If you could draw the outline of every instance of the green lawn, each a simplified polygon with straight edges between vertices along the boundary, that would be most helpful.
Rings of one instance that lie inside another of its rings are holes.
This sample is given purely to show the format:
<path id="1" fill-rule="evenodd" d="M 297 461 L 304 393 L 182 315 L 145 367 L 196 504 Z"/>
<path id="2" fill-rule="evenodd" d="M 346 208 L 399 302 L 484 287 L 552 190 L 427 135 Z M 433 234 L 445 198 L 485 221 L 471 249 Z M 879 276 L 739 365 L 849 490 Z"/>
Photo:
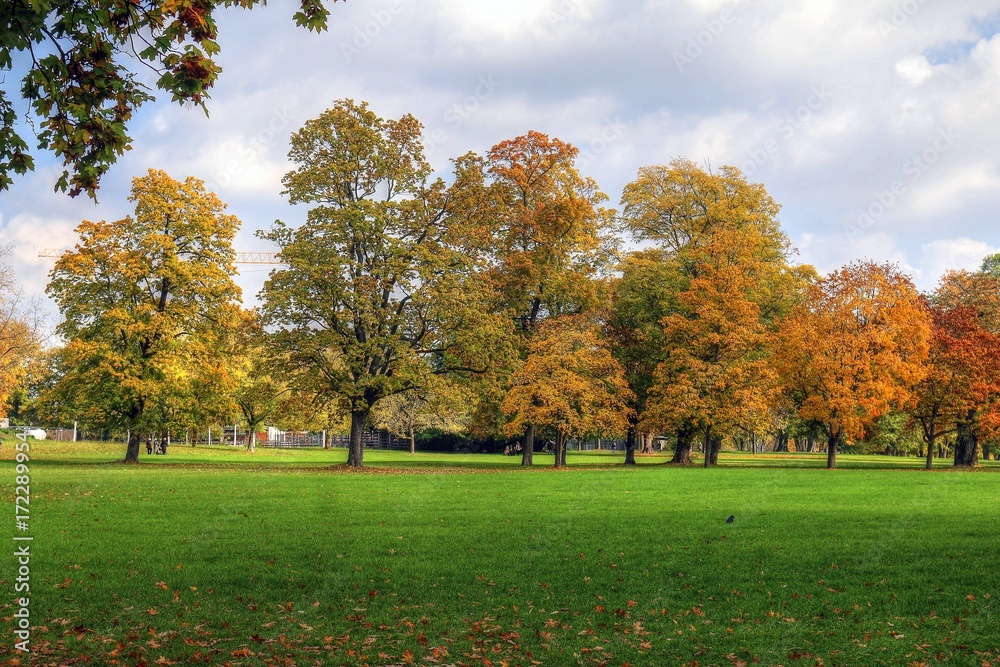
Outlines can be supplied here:
<path id="1" fill-rule="evenodd" d="M 33 664 L 448 665 L 1000 665 L 1000 635 L 997 508 L 1000 478 L 992 462 L 980 472 L 922 471 L 918 460 L 843 456 L 838 471 L 825 471 L 823 455 L 720 456 L 725 466 L 711 470 L 656 465 L 666 459 L 642 456 L 638 468 L 624 469 L 621 454 L 569 452 L 570 470 L 521 470 L 515 457 L 367 452 L 368 472 L 351 474 L 333 466 L 347 459 L 344 451 L 242 451 L 237 449 L 172 447 L 168 456 L 145 456 L 137 467 L 108 462 L 123 455 L 123 445 L 37 443 L 32 449 L 31 590 Z M 0 596 L 1 661 L 12 659 L 14 454 L 7 440 L 0 451 L 0 485 L 8 510 Z"/>

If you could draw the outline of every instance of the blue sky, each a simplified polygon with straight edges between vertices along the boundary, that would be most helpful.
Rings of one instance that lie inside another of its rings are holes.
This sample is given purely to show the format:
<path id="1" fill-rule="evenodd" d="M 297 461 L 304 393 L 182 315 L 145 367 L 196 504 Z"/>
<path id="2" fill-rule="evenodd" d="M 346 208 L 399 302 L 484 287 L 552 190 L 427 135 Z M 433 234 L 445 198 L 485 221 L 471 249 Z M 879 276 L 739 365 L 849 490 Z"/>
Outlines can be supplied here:
<path id="1" fill-rule="evenodd" d="M 290 207 L 280 194 L 289 134 L 340 97 L 367 100 L 379 115 L 396 117 L 409 111 L 423 122 L 431 163 L 445 175 L 451 158 L 536 129 L 574 143 L 584 152 L 583 172 L 595 178 L 614 204 L 639 167 L 683 156 L 707 165 L 738 165 L 782 204 L 781 220 L 803 260 L 826 273 L 857 257 L 896 261 L 926 290 L 949 268 L 976 268 L 983 255 L 1000 250 L 1000 129 L 1000 0 L 970 0 L 965 2 L 822 0 L 798 3 L 758 0 L 638 0 L 626 3 L 592 0 L 539 0 L 477 1 L 355 0 L 331 5 L 330 31 L 319 35 L 293 27 L 294 4 L 280 0 L 251 12 L 233 10 L 220 13 L 223 72 L 210 102 L 211 118 L 161 99 L 143 110 L 132 125 L 135 147 L 104 179 L 98 205 L 52 192 L 60 168 L 41 155 L 38 169 L 0 196 L 0 243 L 14 243 L 20 277 L 29 293 L 41 294 L 50 263 L 36 257 L 38 248 L 71 246 L 81 219 L 117 219 L 129 213 L 126 197 L 131 178 L 153 166 L 180 178 L 192 175 L 204 179 L 243 221 L 238 250 L 268 250 L 252 233 L 279 218 L 292 222 L 304 219 L 304 210 Z M 260 267 L 243 267 L 240 282 L 250 303 L 267 273 Z M 3 88 L 17 90 L 16 78 L 8 74 Z"/>

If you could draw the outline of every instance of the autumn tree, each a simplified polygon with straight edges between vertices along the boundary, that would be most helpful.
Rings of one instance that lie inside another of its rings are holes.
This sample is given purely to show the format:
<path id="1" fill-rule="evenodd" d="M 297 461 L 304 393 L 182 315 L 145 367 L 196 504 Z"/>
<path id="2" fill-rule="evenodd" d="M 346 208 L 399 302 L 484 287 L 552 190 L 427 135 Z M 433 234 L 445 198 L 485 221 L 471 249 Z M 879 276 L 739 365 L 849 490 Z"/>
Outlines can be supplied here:
<path id="1" fill-rule="evenodd" d="M 421 387 L 427 374 L 483 371 L 489 367 L 492 350 L 503 324 L 469 257 L 460 250 L 449 220 L 450 193 L 441 180 L 432 181 L 420 141 L 421 124 L 409 114 L 397 120 L 379 118 L 364 104 L 344 99 L 292 135 L 289 157 L 297 167 L 283 178 L 290 203 L 311 205 L 305 224 L 295 229 L 279 221 L 262 237 L 277 243 L 285 268 L 272 273 L 263 290 L 265 321 L 276 329 L 275 342 L 293 375 L 318 379 L 317 393 L 339 403 L 352 414 L 348 466 L 363 466 L 363 432 L 373 406 L 380 399 Z"/>
<path id="2" fill-rule="evenodd" d="M 758 433 L 760 422 L 768 417 L 769 391 L 773 385 L 773 374 L 769 363 L 770 333 L 760 320 L 760 308 L 737 287 L 738 281 L 730 271 L 724 271 L 721 275 L 709 271 L 694 280 L 680 296 L 683 310 L 664 318 L 666 354 L 654 373 L 649 402 L 644 420 L 682 432 L 687 425 L 697 424 L 704 433 L 706 467 L 716 463 L 723 436 L 741 427 Z M 726 285 L 727 275 L 735 280 Z"/>
<path id="3" fill-rule="evenodd" d="M 644 167 L 623 192 L 623 217 L 636 240 L 657 244 L 674 290 L 669 306 L 650 304 L 662 332 L 658 337 L 661 345 L 641 421 L 649 429 L 669 428 L 678 434 L 675 461 L 689 462 L 692 436 L 697 429 L 705 433 L 705 465 L 714 464 L 725 431 L 760 432 L 769 415 L 770 366 L 767 362 L 770 339 L 778 318 L 792 305 L 809 271 L 789 266 L 790 245 L 777 220 L 778 206 L 761 185 L 749 183 L 738 169 L 724 166 L 715 174 L 681 158 L 666 166 Z"/>
<path id="4" fill-rule="evenodd" d="M 1000 372 L 995 361 L 1000 355 L 1000 277 L 990 273 L 988 257 L 983 271 L 975 273 L 960 271 L 947 273 L 941 280 L 937 289 L 926 301 L 932 323 L 931 344 L 927 375 L 918 388 L 919 399 L 911 413 L 921 426 L 925 442 L 928 446 L 926 468 L 932 467 L 934 444 L 938 437 L 954 432 L 956 436 L 954 458 L 955 465 L 974 466 L 978 462 L 981 438 L 994 432 L 1000 420 Z"/>
<path id="5" fill-rule="evenodd" d="M 65 374 L 54 389 L 96 421 L 130 433 L 125 461 L 138 461 L 141 430 L 157 430 L 146 410 L 168 390 L 167 378 L 180 361 L 206 369 L 218 366 L 219 336 L 233 324 L 240 292 L 233 280 L 234 271 L 232 242 L 240 221 L 224 213 L 225 205 L 196 178 L 178 182 L 161 171 L 150 170 L 146 176 L 134 179 L 130 199 L 135 205 L 135 215 L 113 222 L 83 222 L 76 228 L 81 241 L 57 261 L 46 291 L 55 301 L 64 319 L 57 329 L 67 342 L 64 352 Z"/>
<path id="6" fill-rule="evenodd" d="M 374 425 L 408 441 L 410 454 L 415 453 L 416 434 L 421 431 L 435 429 L 448 433 L 460 433 L 468 430 L 470 401 L 458 382 L 438 374 L 428 377 L 423 387 L 383 398 L 373 406 L 372 419 Z"/>
<path id="7" fill-rule="evenodd" d="M 891 410 L 904 408 L 914 400 L 913 389 L 924 377 L 930 337 L 928 316 L 910 279 L 892 265 L 856 261 L 809 286 L 806 301 L 796 307 L 781 324 L 781 335 L 775 361 L 783 386 L 794 396 L 802 419 L 822 424 L 828 442 L 828 468 L 835 468 L 837 449 L 846 439 L 863 437 L 866 428 Z"/>
<path id="8" fill-rule="evenodd" d="M 159 76 L 155 86 L 177 102 L 203 105 L 221 70 L 214 59 L 220 51 L 215 15 L 217 9 L 237 6 L 248 9 L 265 2 L 256 0 L 100 0 L 84 3 L 73 0 L 41 0 L 30 2 L 18 0 L 4 3 L 0 25 L 0 71 L 12 68 L 12 54 L 20 54 L 31 63 L 21 84 L 21 94 L 38 119 L 38 148 L 51 151 L 66 166 L 55 187 L 74 196 L 84 192 L 94 198 L 101 177 L 132 144 L 127 126 L 136 110 L 154 97 L 136 77 L 138 69 L 153 69 Z M 10 187 L 13 174 L 23 174 L 35 167 L 27 143 L 16 128 L 18 120 L 12 99 L 0 89 L 0 192 Z M 322 0 L 300 0 L 300 8 L 293 18 L 298 25 L 317 31 L 325 29 L 329 13 Z"/>
<path id="9" fill-rule="evenodd" d="M 251 452 L 255 451 L 258 432 L 282 406 L 282 402 L 289 392 L 288 384 L 281 380 L 281 360 L 274 354 L 270 339 L 256 310 L 246 310 L 241 313 L 240 324 L 233 333 L 233 347 L 229 362 L 233 366 L 234 386 L 230 395 L 243 420 L 243 424 L 248 431 L 247 450 Z"/>
<path id="10" fill-rule="evenodd" d="M 41 326 L 42 321 L 37 304 L 25 298 L 22 289 L 18 286 L 14 272 L 9 260 L 11 252 L 10 247 L 0 248 L 0 414 L 2 414 L 12 393 L 18 388 L 28 372 L 30 363 L 40 351 Z"/>
<path id="11" fill-rule="evenodd" d="M 535 327 L 546 318 L 577 314 L 595 306 L 600 301 L 600 283 L 595 280 L 608 258 L 612 212 L 599 207 L 608 198 L 599 191 L 595 180 L 581 176 L 574 163 L 580 151 L 570 144 L 536 131 L 496 144 L 484 158 L 470 153 L 456 161 L 455 214 L 461 223 L 468 252 L 486 267 L 486 276 L 501 296 L 501 304 L 516 324 L 523 356 Z M 531 465 L 534 445 L 534 425 L 524 423 L 522 465 Z"/>
<path id="12" fill-rule="evenodd" d="M 613 354 L 622 366 L 634 398 L 630 407 L 632 411 L 626 438 L 626 465 L 635 463 L 634 453 L 640 420 L 645 413 L 654 374 L 658 365 L 663 361 L 666 345 L 661 321 L 677 308 L 676 297 L 682 277 L 676 264 L 671 262 L 669 252 L 659 248 L 651 248 L 627 253 L 618 264 L 619 277 L 613 282 L 611 302 L 606 324 L 607 334 Z M 690 463 L 691 439 L 695 432 L 693 427 L 677 429 L 678 444 L 675 450 L 674 462 Z"/>
<path id="13" fill-rule="evenodd" d="M 528 423 L 555 436 L 555 467 L 565 466 L 567 440 L 573 436 L 581 437 L 606 433 L 621 433 L 628 427 L 631 410 L 628 406 L 633 399 L 622 367 L 610 352 L 597 324 L 584 316 L 562 316 L 547 320 L 541 324 L 529 344 L 529 354 L 523 367 L 515 375 L 514 384 L 503 401 L 503 409 L 512 419 L 506 429 L 511 436 L 522 432 Z"/>

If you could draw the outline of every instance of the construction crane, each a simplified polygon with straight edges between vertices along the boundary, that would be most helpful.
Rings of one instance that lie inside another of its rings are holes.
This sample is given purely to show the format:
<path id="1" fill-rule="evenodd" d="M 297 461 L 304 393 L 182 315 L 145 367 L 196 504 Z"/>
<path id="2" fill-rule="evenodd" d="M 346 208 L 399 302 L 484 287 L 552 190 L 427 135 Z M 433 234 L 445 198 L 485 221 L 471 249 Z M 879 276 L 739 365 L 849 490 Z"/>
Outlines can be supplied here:
<path id="1" fill-rule="evenodd" d="M 278 254 L 271 252 L 235 252 L 235 264 L 254 265 L 277 265 L 284 264 L 278 258 Z M 39 251 L 38 256 L 42 258 L 53 258 L 57 259 L 69 251 L 66 249 L 43 249 Z"/>

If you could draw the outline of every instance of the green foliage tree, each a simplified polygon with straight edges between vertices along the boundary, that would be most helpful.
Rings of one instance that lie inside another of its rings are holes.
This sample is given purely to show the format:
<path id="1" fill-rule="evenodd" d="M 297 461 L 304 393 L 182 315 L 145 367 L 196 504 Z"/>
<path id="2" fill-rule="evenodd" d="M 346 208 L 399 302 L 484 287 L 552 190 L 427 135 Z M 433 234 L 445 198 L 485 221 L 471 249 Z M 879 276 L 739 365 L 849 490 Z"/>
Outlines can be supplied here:
<path id="1" fill-rule="evenodd" d="M 421 431 L 432 429 L 445 433 L 461 433 L 468 430 L 470 401 L 459 383 L 447 377 L 436 375 L 427 378 L 424 387 L 386 397 L 377 402 L 373 408 L 372 421 L 376 427 L 408 440 L 411 454 L 415 453 L 416 435 Z"/>
<path id="2" fill-rule="evenodd" d="M 272 273 L 263 290 L 265 321 L 276 328 L 275 342 L 299 383 L 315 387 L 318 396 L 337 402 L 352 414 L 348 466 L 363 466 L 363 432 L 373 405 L 382 398 L 422 387 L 427 374 L 485 371 L 505 325 L 468 256 L 460 250 L 449 220 L 450 194 L 441 179 L 431 182 L 420 139 L 421 124 L 409 114 L 397 120 L 381 119 L 365 105 L 344 99 L 292 135 L 290 157 L 297 167 L 283 179 L 290 202 L 311 204 L 306 223 L 295 229 L 279 221 L 262 237 L 277 243 L 287 268 Z"/>
<path id="3" fill-rule="evenodd" d="M 275 354 L 258 312 L 253 310 L 241 312 L 241 324 L 234 333 L 233 351 L 229 360 L 233 367 L 234 381 L 232 400 L 242 417 L 244 427 L 248 430 L 247 451 L 254 452 L 257 444 L 257 433 L 281 407 L 289 392 L 289 387 L 280 377 L 281 360 Z"/>
<path id="4" fill-rule="evenodd" d="M 217 9 L 230 7 L 253 8 L 264 0 L 13 0 L 0 6 L 0 71 L 12 68 L 12 54 L 23 53 L 31 61 L 20 92 L 40 121 L 38 148 L 52 151 L 66 166 L 55 187 L 75 196 L 83 192 L 94 198 L 102 175 L 132 145 L 127 126 L 138 107 L 154 98 L 147 87 L 139 81 L 129 63 L 158 72 L 156 87 L 170 95 L 173 101 L 202 105 L 221 70 L 214 60 L 220 50 L 215 14 Z M 23 174 L 35 167 L 25 139 L 18 133 L 16 108 L 6 91 L 0 90 L 0 192 L 10 187 L 13 174 Z M 300 0 L 300 10 L 293 16 L 297 24 L 316 31 L 325 29 L 329 12 L 321 0 Z"/>
<path id="5" fill-rule="evenodd" d="M 613 282 L 611 302 L 606 324 L 607 335 L 612 344 L 612 352 L 624 369 L 634 398 L 626 445 L 626 464 L 633 464 L 636 437 L 642 417 L 645 413 L 655 370 L 664 359 L 666 345 L 662 320 L 677 309 L 676 297 L 683 277 L 678 273 L 676 263 L 671 262 L 669 252 L 659 247 L 630 252 L 624 256 L 618 266 L 620 276 Z M 691 438 L 694 428 L 677 428 L 679 442 L 675 450 L 674 462 L 685 463 L 690 462 Z M 646 424 L 655 431 L 653 424 Z"/>
<path id="6" fill-rule="evenodd" d="M 138 461 L 140 431 L 159 430 L 162 426 L 147 409 L 177 401 L 176 395 L 187 393 L 174 381 L 183 369 L 202 369 L 211 377 L 225 346 L 226 331 L 234 324 L 238 309 L 239 288 L 235 285 L 232 242 L 240 221 L 224 213 L 225 205 L 196 178 L 178 182 L 163 172 L 151 170 L 147 176 L 134 179 L 130 201 L 135 202 L 135 215 L 113 222 L 82 222 L 77 229 L 81 242 L 57 261 L 46 290 L 58 306 L 63 318 L 58 330 L 67 342 L 63 354 L 64 373 L 53 391 L 98 425 L 130 432 L 125 461 Z"/>

